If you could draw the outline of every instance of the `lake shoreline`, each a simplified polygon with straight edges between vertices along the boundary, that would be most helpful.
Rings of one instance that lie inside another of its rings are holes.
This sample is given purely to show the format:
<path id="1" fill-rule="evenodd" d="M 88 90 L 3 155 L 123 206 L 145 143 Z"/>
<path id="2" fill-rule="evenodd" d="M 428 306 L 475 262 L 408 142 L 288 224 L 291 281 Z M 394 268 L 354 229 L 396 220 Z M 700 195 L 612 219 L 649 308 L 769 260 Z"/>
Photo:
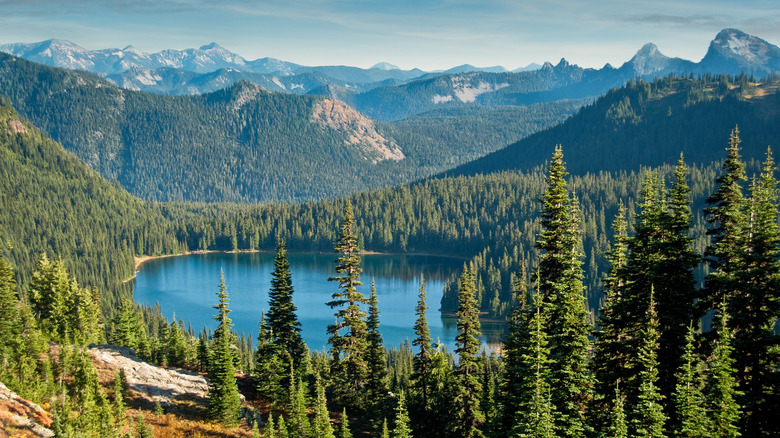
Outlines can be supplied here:
<path id="1" fill-rule="evenodd" d="M 271 252 L 270 250 L 253 250 L 248 249 L 244 250 L 196 250 L 173 254 L 169 254 L 150 256 L 152 255 L 134 256 L 134 274 L 130 277 L 124 280 L 123 283 L 129 282 L 135 279 L 142 265 L 151 260 L 182 256 L 192 255 L 217 253 L 232 254 L 258 253 Z M 430 253 L 395 253 L 389 252 L 365 251 L 358 252 L 359 255 L 392 255 L 415 256 L 428 256 L 448 258 L 467 260 L 469 258 L 451 255 L 445 255 Z M 327 252 L 307 251 L 306 253 L 331 254 L 331 252 Z M 337 254 L 336 252 L 332 252 L 332 254 Z"/>

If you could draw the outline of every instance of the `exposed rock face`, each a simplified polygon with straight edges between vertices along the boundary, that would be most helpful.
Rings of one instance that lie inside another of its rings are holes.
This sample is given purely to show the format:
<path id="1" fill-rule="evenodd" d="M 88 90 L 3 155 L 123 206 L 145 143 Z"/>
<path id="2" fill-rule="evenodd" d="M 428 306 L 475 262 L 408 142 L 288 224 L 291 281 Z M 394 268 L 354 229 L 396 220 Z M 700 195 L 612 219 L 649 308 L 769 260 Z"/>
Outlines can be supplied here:
<path id="1" fill-rule="evenodd" d="M 4 384 L 0 382 L 0 436 L 22 436 L 51 437 L 55 435 L 49 428 L 51 425 L 52 421 L 48 414 L 38 405 L 27 400 L 21 398 L 14 392 L 8 389 Z"/>
<path id="2" fill-rule="evenodd" d="M 374 122 L 344 103 L 336 100 L 325 99 L 318 103 L 313 112 L 312 121 L 348 135 L 347 144 L 358 148 L 364 159 L 370 160 L 374 163 L 386 160 L 400 161 L 405 158 L 403 151 L 395 142 L 387 139 L 378 132 Z"/>
<path id="3" fill-rule="evenodd" d="M 138 393 L 140 397 L 151 403 L 159 402 L 163 406 L 175 406 L 175 401 L 183 399 L 204 401 L 207 397 L 208 389 L 208 383 L 205 377 L 196 373 L 176 368 L 164 368 L 148 364 L 135 356 L 134 351 L 129 348 L 110 345 L 98 345 L 90 347 L 90 352 L 96 365 L 100 368 L 107 368 L 124 371 L 129 389 Z"/>

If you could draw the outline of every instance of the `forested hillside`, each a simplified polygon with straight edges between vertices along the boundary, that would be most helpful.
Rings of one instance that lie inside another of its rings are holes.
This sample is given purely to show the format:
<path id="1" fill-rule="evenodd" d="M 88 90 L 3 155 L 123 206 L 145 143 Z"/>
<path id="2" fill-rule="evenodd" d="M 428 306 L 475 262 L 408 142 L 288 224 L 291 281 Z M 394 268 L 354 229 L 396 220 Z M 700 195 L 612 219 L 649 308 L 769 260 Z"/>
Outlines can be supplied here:
<path id="1" fill-rule="evenodd" d="M 388 186 L 420 179 L 494 150 L 510 142 L 559 122 L 577 109 L 578 101 L 514 109 L 486 114 L 477 111 L 452 117 L 428 116 L 392 127 L 373 122 L 345 105 L 317 96 L 303 96 L 268 92 L 244 82 L 214 93 L 200 96 L 167 96 L 124 90 L 88 73 L 46 67 L 0 53 L 0 95 L 7 95 L 20 113 L 108 179 L 117 181 L 130 192 L 146 200 L 215 202 L 298 201 L 337 197 L 372 188 Z M 490 129 L 506 122 L 500 129 Z"/>
<path id="2" fill-rule="evenodd" d="M 743 134 L 745 156 L 750 159 L 761 159 L 767 145 L 777 146 L 780 135 L 780 126 L 777 122 L 780 105 L 779 78 L 775 75 L 759 82 L 744 75 L 738 77 L 706 75 L 698 79 L 688 77 L 670 76 L 650 82 L 639 80 L 629 82 L 625 87 L 614 89 L 563 123 L 526 138 L 501 150 L 447 172 L 446 175 L 469 175 L 507 170 L 526 170 L 542 164 L 549 158 L 555 145 L 560 143 L 565 149 L 570 172 L 574 174 L 607 171 L 634 170 L 642 166 L 657 166 L 675 161 L 682 151 L 689 162 L 705 164 L 720 159 L 712 145 L 721 143 L 735 126 L 739 126 Z"/>

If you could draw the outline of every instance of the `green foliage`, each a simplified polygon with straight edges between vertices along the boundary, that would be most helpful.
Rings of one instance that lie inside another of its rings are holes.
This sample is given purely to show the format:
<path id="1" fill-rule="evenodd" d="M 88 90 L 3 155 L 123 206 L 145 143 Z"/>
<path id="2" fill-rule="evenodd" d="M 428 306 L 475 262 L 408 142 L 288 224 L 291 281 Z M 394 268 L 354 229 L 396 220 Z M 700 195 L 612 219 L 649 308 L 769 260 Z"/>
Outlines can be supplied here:
<path id="1" fill-rule="evenodd" d="M 286 351 L 292 358 L 296 367 L 304 356 L 305 345 L 300 334 L 300 323 L 295 312 L 297 308 L 293 302 L 293 293 L 292 280 L 285 242 L 282 240 L 277 243 L 277 248 L 274 271 L 272 273 L 271 288 L 269 294 L 269 309 L 266 318 L 266 328 L 268 332 L 269 340 L 277 352 Z"/>
<path id="2" fill-rule="evenodd" d="M 380 331 L 380 325 L 378 305 L 378 299 L 374 281 L 372 277 L 371 286 L 371 294 L 368 302 L 369 306 L 368 316 L 366 321 L 368 333 L 367 335 L 368 343 L 368 348 L 365 354 L 368 372 L 366 378 L 366 394 L 367 406 L 370 412 L 369 416 L 373 417 L 374 422 L 378 424 L 379 419 L 387 392 L 387 378 L 385 348 Z"/>
<path id="3" fill-rule="evenodd" d="M 660 334 L 659 327 L 659 320 L 657 316 L 653 291 L 651 290 L 649 304 L 646 315 L 646 324 L 641 334 L 641 344 L 638 356 L 638 364 L 639 370 L 637 377 L 639 385 L 636 404 L 633 408 L 630 417 L 630 424 L 632 431 L 632 436 L 652 438 L 662 438 L 666 436 L 664 427 L 667 417 L 663 410 L 662 401 L 664 397 L 660 392 L 659 387 L 658 354 Z"/>
<path id="4" fill-rule="evenodd" d="M 463 437 L 479 437 L 483 436 L 481 428 L 485 420 L 484 414 L 480 409 L 480 395 L 483 390 L 479 377 L 480 362 L 477 355 L 481 346 L 480 340 L 481 330 L 475 294 L 476 294 L 473 272 L 466 265 L 460 278 L 459 285 L 458 333 L 456 337 L 456 353 L 458 357 L 458 364 L 455 370 L 456 382 L 454 405 L 455 409 L 453 421 L 453 428 L 455 433 Z"/>
<path id="5" fill-rule="evenodd" d="M 234 354 L 232 348 L 235 335 L 231 331 L 232 323 L 229 317 L 228 296 L 222 273 L 220 271 L 220 283 L 218 293 L 219 303 L 213 307 L 219 312 L 213 317 L 218 322 L 218 326 L 214 333 L 214 355 L 209 374 L 208 418 L 229 425 L 237 425 L 241 404 L 237 387 L 234 364 Z"/>
<path id="6" fill-rule="evenodd" d="M 550 164 L 546 190 L 542 199 L 541 230 L 537 246 L 542 251 L 537 274 L 537 285 L 545 311 L 546 325 L 549 342 L 549 358 L 551 362 L 549 381 L 550 389 L 550 400 L 556 412 L 556 433 L 560 436 L 583 436 L 586 431 L 586 407 L 591 397 L 591 380 L 587 366 L 589 342 L 587 336 L 591 329 L 587 319 L 579 249 L 581 245 L 579 218 L 579 205 L 576 198 L 572 199 L 567 191 L 566 172 L 561 147 L 557 146 Z"/>
<path id="7" fill-rule="evenodd" d="M 331 373 L 337 383 L 333 386 L 343 404 L 362 409 L 362 393 L 365 386 L 368 369 L 365 354 L 369 346 L 366 313 L 358 304 L 367 304 L 367 300 L 356 288 L 362 284 L 359 278 L 361 272 L 353 214 L 351 207 L 348 203 L 344 211 L 344 220 L 339 237 L 335 245 L 336 252 L 342 254 L 336 261 L 336 273 L 341 275 L 330 277 L 329 281 L 339 282 L 338 292 L 333 293 L 332 300 L 325 304 L 332 308 L 339 308 L 335 313 L 336 323 L 328 326 L 327 331 L 330 336 L 328 341 L 331 346 L 330 353 L 333 361 Z"/>
<path id="8" fill-rule="evenodd" d="M 737 399 L 741 394 L 737 389 L 737 384 L 734 376 L 735 372 L 732 343 L 732 333 L 728 323 L 729 316 L 726 310 L 726 306 L 724 303 L 720 309 L 722 326 L 718 330 L 718 338 L 715 343 L 712 358 L 709 363 L 707 386 L 705 390 L 710 426 L 709 436 L 721 438 L 735 438 L 742 435 L 739 431 L 740 409 Z"/>
<path id="9" fill-rule="evenodd" d="M 394 426 L 392 436 L 394 438 L 412 438 L 412 433 L 409 421 L 409 417 L 406 408 L 404 392 L 401 391 L 398 398 L 398 403 L 395 412 Z"/>
<path id="10" fill-rule="evenodd" d="M 677 411 L 679 425 L 674 435 L 683 438 L 708 437 L 708 419 L 703 391 L 703 381 L 701 371 L 702 364 L 694 349 L 694 328 L 691 324 L 686 337 L 686 344 L 682 359 L 682 363 L 677 375 L 677 384 L 674 396 L 674 400 Z"/>

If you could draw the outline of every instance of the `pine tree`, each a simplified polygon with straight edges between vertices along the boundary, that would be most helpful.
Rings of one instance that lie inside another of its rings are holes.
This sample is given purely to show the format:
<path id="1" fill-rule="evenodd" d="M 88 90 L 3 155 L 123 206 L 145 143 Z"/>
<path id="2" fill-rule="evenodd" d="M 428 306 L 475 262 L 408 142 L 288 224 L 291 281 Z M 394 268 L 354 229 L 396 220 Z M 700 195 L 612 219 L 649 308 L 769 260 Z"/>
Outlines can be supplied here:
<path id="1" fill-rule="evenodd" d="M 230 311 L 228 307 L 229 300 L 222 271 L 220 271 L 220 282 L 218 294 L 219 303 L 213 307 L 219 312 L 213 317 L 219 324 L 213 335 L 214 343 L 213 358 L 209 374 L 208 418 L 229 425 L 237 425 L 241 404 L 237 387 L 232 346 L 234 338 L 232 331 L 232 322 L 228 315 Z"/>
<path id="2" fill-rule="evenodd" d="M 749 219 L 744 269 L 735 275 L 743 290 L 729 296 L 730 326 L 734 339 L 733 344 L 737 384 L 743 395 L 739 399 L 740 405 L 744 407 L 742 427 L 745 434 L 751 436 L 771 433 L 774 413 L 780 411 L 780 395 L 771 389 L 773 361 L 772 345 L 780 345 L 780 338 L 773 329 L 775 322 L 780 315 L 780 230 L 778 226 L 778 206 L 777 183 L 774 176 L 775 165 L 771 150 L 768 150 L 760 174 L 751 186 L 751 194 L 748 215 Z"/>
<path id="3" fill-rule="evenodd" d="M 458 333 L 456 340 L 456 351 L 459 361 L 455 371 L 457 380 L 456 395 L 454 401 L 455 407 L 454 430 L 460 437 L 478 437 L 483 436 L 480 428 L 484 422 L 484 414 L 480 411 L 479 400 L 479 395 L 482 391 L 482 387 L 479 377 L 479 359 L 477 355 L 481 346 L 479 338 L 481 334 L 480 322 L 478 316 L 478 305 L 476 301 L 476 290 L 475 281 L 472 269 L 465 266 L 459 281 Z"/>
<path id="4" fill-rule="evenodd" d="M 264 431 L 263 437 L 266 438 L 277 438 L 276 434 L 276 430 L 273 417 L 273 414 L 269 414 L 268 419 L 265 426 Z"/>
<path id="5" fill-rule="evenodd" d="M 290 267 L 287 255 L 286 245 L 283 239 L 277 243 L 276 254 L 269 295 L 269 308 L 266 318 L 266 322 L 270 340 L 280 351 L 286 351 L 292 356 L 295 366 L 299 365 L 304 353 L 305 345 L 300 334 L 301 325 L 296 314 L 297 307 L 293 303 L 293 290 Z"/>
<path id="6" fill-rule="evenodd" d="M 296 379 L 293 375 L 295 373 L 291 367 L 291 377 L 290 375 L 291 386 L 289 389 L 291 394 L 290 403 L 288 410 L 290 415 L 289 418 L 288 433 L 293 436 L 302 437 L 307 437 L 310 433 L 310 424 L 308 420 L 306 409 L 306 398 L 304 385 L 300 377 Z"/>
<path id="7" fill-rule="evenodd" d="M 342 412 L 341 419 L 341 423 L 339 429 L 339 433 L 338 438 L 352 438 L 352 434 L 350 430 L 348 418 L 345 407 Z"/>
<path id="8" fill-rule="evenodd" d="M 542 438 L 551 438 L 556 436 L 555 414 L 554 407 L 551 402 L 551 392 L 549 384 L 550 373 L 549 344 L 545 323 L 547 319 L 543 309 L 546 305 L 537 290 L 533 314 L 528 321 L 528 342 L 524 344 L 518 352 L 519 356 L 518 361 L 523 364 L 522 368 L 528 371 L 522 378 L 523 385 L 519 388 L 521 392 L 517 395 L 519 403 L 512 432 L 512 436 Z"/>
<path id="9" fill-rule="evenodd" d="M 335 313 L 336 323 L 328 326 L 330 350 L 333 361 L 331 373 L 336 394 L 342 403 L 360 409 L 362 405 L 361 397 L 365 386 L 368 369 L 364 352 L 368 349 L 366 312 L 359 306 L 368 304 L 365 298 L 356 288 L 363 283 L 358 279 L 362 271 L 358 254 L 357 239 L 354 229 L 354 221 L 351 207 L 348 203 L 344 212 L 344 220 L 339 237 L 335 245 L 335 250 L 342 255 L 336 260 L 336 271 L 339 275 L 327 279 L 339 283 L 339 291 L 333 294 L 327 305 L 332 308 L 340 308 Z"/>
<path id="10" fill-rule="evenodd" d="M 731 134 L 727 151 L 727 156 L 722 165 L 723 173 L 715 180 L 718 185 L 715 193 L 707 198 L 708 207 L 704 209 L 705 218 L 713 226 L 706 232 L 711 238 L 711 243 L 705 251 L 706 260 L 713 271 L 707 276 L 705 284 L 707 295 L 704 305 L 709 309 L 716 309 L 728 297 L 740 294 L 741 286 L 739 282 L 738 273 L 742 272 L 745 264 L 744 255 L 747 220 L 745 213 L 745 202 L 742 185 L 746 180 L 745 167 L 740 155 L 740 145 L 739 132 L 736 128 Z M 718 326 L 720 317 L 716 315 L 715 325 Z"/>
<path id="11" fill-rule="evenodd" d="M 406 409 L 404 392 L 402 390 L 399 395 L 398 402 L 396 409 L 396 413 L 392 438 L 411 438 L 412 434 L 409 422 L 408 414 Z"/>
<path id="12" fill-rule="evenodd" d="M 329 412 L 327 408 L 327 401 L 324 388 L 321 384 L 319 375 L 316 381 L 316 389 L 317 399 L 313 429 L 313 436 L 317 438 L 335 438 L 334 432 L 330 420 Z"/>
<path id="13" fill-rule="evenodd" d="M 287 426 L 283 416 L 280 414 L 278 418 L 278 428 L 277 434 L 278 438 L 290 438 L 289 435 Z"/>
<path id="14" fill-rule="evenodd" d="M 709 363 L 708 381 L 706 391 L 706 398 L 709 412 L 711 429 L 708 436 L 716 438 L 735 438 L 741 435 L 738 428 L 740 417 L 740 409 L 736 399 L 741 395 L 736 386 L 733 354 L 731 329 L 729 327 L 729 317 L 726 304 L 721 305 L 721 325 L 718 330 L 718 338 L 713 351 L 713 356 Z"/>
<path id="15" fill-rule="evenodd" d="M 429 403 L 431 379 L 430 373 L 431 369 L 431 359 L 432 341 L 426 315 L 428 307 L 426 303 L 425 277 L 421 277 L 418 303 L 416 307 L 416 311 L 417 319 L 414 326 L 416 337 L 412 342 L 413 346 L 418 347 L 418 351 L 413 360 L 412 389 L 419 395 L 421 416 L 424 418 L 425 414 L 430 411 L 430 405 Z"/>
<path id="16" fill-rule="evenodd" d="M 703 438 L 708 436 L 707 418 L 702 390 L 703 384 L 699 368 L 700 362 L 694 350 L 694 329 L 691 323 L 686 338 L 686 345 L 682 359 L 682 363 L 677 375 L 677 384 L 674 399 L 679 420 L 675 436 L 683 438 Z"/>
<path id="17" fill-rule="evenodd" d="M 658 362 L 657 353 L 660 336 L 658 319 L 655 308 L 654 294 L 651 289 L 650 300 L 646 316 L 647 325 L 642 331 L 642 344 L 639 352 L 638 363 L 640 369 L 638 373 L 639 385 L 637 403 L 633 410 L 630 420 L 631 427 L 633 431 L 632 436 L 652 438 L 661 438 L 666 437 L 664 427 L 667 417 L 663 411 L 663 396 L 658 389 Z"/>
<path id="18" fill-rule="evenodd" d="M 628 241 L 626 215 L 626 209 L 621 201 L 613 225 L 614 236 L 612 244 L 606 253 L 609 269 L 603 281 L 603 289 L 604 297 L 598 321 L 598 327 L 594 332 L 595 341 L 593 357 L 591 366 L 593 370 L 596 383 L 595 392 L 597 399 L 596 412 L 594 412 L 596 428 L 602 430 L 612 416 L 610 412 L 615 403 L 607 398 L 612 387 L 626 382 L 631 374 L 627 367 L 629 358 L 626 346 L 627 337 L 626 328 L 631 324 L 625 320 L 629 317 L 620 310 L 626 285 L 625 270 L 627 259 Z"/>
<path id="19" fill-rule="evenodd" d="M 523 356 L 528 348 L 531 336 L 529 329 L 530 307 L 528 300 L 527 281 L 525 267 L 525 260 L 521 260 L 519 276 L 515 277 L 512 287 L 514 303 L 507 322 L 507 337 L 502 350 L 502 360 L 505 367 L 501 377 L 498 418 L 494 422 L 492 429 L 494 433 L 500 435 L 509 433 L 513 426 L 518 412 L 518 407 L 523 403 L 522 396 L 526 394 L 526 388 L 530 387 L 527 383 L 532 372 L 528 361 L 523 360 Z"/>
<path id="20" fill-rule="evenodd" d="M 615 396 L 611 412 L 609 428 L 607 436 L 610 438 L 628 438 L 628 426 L 626 422 L 626 417 L 624 403 L 624 398 L 621 394 L 619 388 L 619 383 L 616 383 L 615 388 Z"/>
<path id="21" fill-rule="evenodd" d="M 378 300 L 374 281 L 372 278 L 371 287 L 371 293 L 369 301 L 369 309 L 367 321 L 368 337 L 368 349 L 365 355 L 368 368 L 368 373 L 366 383 L 366 391 L 367 405 L 373 412 L 374 420 L 378 422 L 387 387 L 385 349 L 379 327 L 380 323 L 379 319 Z"/>
<path id="22" fill-rule="evenodd" d="M 551 401 L 556 413 L 556 433 L 562 437 L 582 437 L 588 429 L 586 422 L 586 409 L 591 397 L 592 382 L 587 367 L 590 328 L 588 323 L 582 279 L 581 255 L 579 249 L 581 245 L 578 204 L 575 198 L 570 198 L 566 186 L 566 173 L 561 146 L 556 146 L 550 166 L 547 187 L 542 200 L 541 224 L 542 231 L 536 246 L 542 251 L 538 271 L 538 286 L 547 311 L 551 367 L 550 379 Z"/>

